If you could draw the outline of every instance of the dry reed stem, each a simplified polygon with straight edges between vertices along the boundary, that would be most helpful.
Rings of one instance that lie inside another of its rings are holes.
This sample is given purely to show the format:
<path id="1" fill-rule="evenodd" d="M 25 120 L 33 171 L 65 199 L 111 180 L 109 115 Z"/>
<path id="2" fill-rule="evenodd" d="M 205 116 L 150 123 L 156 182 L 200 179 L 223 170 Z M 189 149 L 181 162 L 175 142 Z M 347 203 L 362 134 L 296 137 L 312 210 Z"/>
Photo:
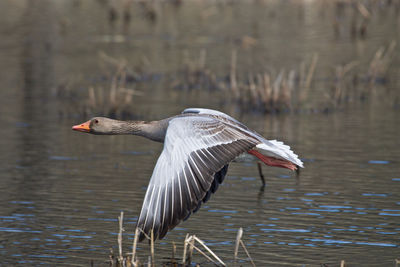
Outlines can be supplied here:
<path id="1" fill-rule="evenodd" d="M 236 266 L 238 253 L 240 241 L 242 237 L 243 233 L 243 229 L 241 228 L 239 228 L 236 238 L 234 254 L 234 266 L 235 264 Z"/>
<path id="2" fill-rule="evenodd" d="M 235 267 L 237 262 L 238 256 L 239 244 L 242 246 L 246 254 L 252 265 L 253 266 L 255 267 L 255 265 L 245 245 L 242 240 L 243 233 L 243 229 L 241 228 L 239 228 L 236 238 L 234 254 L 234 265 Z"/>
<path id="3" fill-rule="evenodd" d="M 129 256 L 127 256 L 125 262 L 124 263 L 126 267 L 132 267 L 133 265 L 132 264 L 131 257 Z"/>
<path id="4" fill-rule="evenodd" d="M 358 10 L 364 18 L 365 19 L 369 19 L 371 15 L 371 14 L 365 6 L 365 5 L 358 1 L 357 4 L 357 8 Z"/>
<path id="5" fill-rule="evenodd" d="M 300 84 L 300 88 L 304 88 L 305 86 L 305 79 L 306 65 L 304 61 L 304 60 L 300 63 L 299 70 L 299 76 Z"/>
<path id="6" fill-rule="evenodd" d="M 114 264 L 114 260 L 113 251 L 111 247 L 110 249 L 110 253 L 109 257 L 110 267 L 114 267 L 115 265 Z"/>
<path id="7" fill-rule="evenodd" d="M 307 96 L 308 96 L 311 83 L 315 70 L 317 62 L 318 62 L 318 53 L 314 53 L 313 55 L 311 64 L 308 72 L 306 78 L 304 86 L 304 90 L 300 100 L 303 101 L 304 101 Z"/>
<path id="8" fill-rule="evenodd" d="M 237 56 L 237 52 L 236 50 L 232 50 L 231 58 L 231 62 L 230 79 L 231 89 L 233 92 L 235 99 L 238 99 L 239 97 L 239 93 L 237 85 L 236 72 Z"/>
<path id="9" fill-rule="evenodd" d="M 288 82 L 287 79 L 283 79 L 282 83 L 281 88 L 279 99 L 280 99 L 280 104 L 290 108 L 291 104 L 290 102 L 291 98 L 291 94 L 288 86 Z"/>
<path id="10" fill-rule="evenodd" d="M 386 51 L 381 60 L 382 61 L 381 64 L 382 64 L 381 71 L 383 75 L 386 72 L 392 58 L 392 54 L 396 46 L 396 41 L 391 41 L 391 42 L 388 47 Z"/>
<path id="11" fill-rule="evenodd" d="M 392 41 L 386 50 L 383 46 L 378 49 L 375 54 L 372 60 L 371 60 L 368 72 L 370 84 L 372 86 L 376 79 L 379 75 L 381 76 L 385 75 L 391 60 L 392 54 L 396 46 L 396 42 Z"/>
<path id="12" fill-rule="evenodd" d="M 175 266 L 176 264 L 175 260 L 176 250 L 176 245 L 174 241 L 172 243 L 173 248 L 172 253 L 171 262 L 172 266 Z"/>
<path id="13" fill-rule="evenodd" d="M 205 254 L 202 250 L 198 248 L 194 245 L 193 244 L 193 248 L 206 258 L 208 260 L 211 262 L 212 262 L 216 265 L 218 265 L 218 263 L 212 259 L 212 258 Z"/>
<path id="14" fill-rule="evenodd" d="M 136 263 L 136 253 L 138 238 L 139 234 L 139 230 L 136 226 L 135 233 L 135 235 L 133 243 L 132 253 L 131 260 L 133 265 L 136 266 L 137 266 Z"/>
<path id="15" fill-rule="evenodd" d="M 146 234 L 142 229 L 138 228 L 141 233 L 143 233 L 146 239 L 151 240 L 151 237 Z"/>
<path id="16" fill-rule="evenodd" d="M 251 95 L 251 97 L 253 104 L 257 104 L 256 103 L 258 99 L 257 91 L 253 76 L 250 72 L 248 79 L 249 79 L 249 88 Z"/>
<path id="17" fill-rule="evenodd" d="M 263 76 L 261 74 L 257 74 L 256 79 L 257 77 L 257 85 L 256 87 L 258 96 L 261 98 L 261 101 L 264 105 L 266 102 L 266 97 L 264 87 L 264 83 Z"/>
<path id="18" fill-rule="evenodd" d="M 272 91 L 270 79 L 270 75 L 266 73 L 265 73 L 263 77 L 264 83 L 265 100 L 264 105 L 266 105 L 270 102 L 272 94 Z"/>
<path id="19" fill-rule="evenodd" d="M 347 64 L 343 67 L 343 76 L 348 72 L 359 64 L 359 62 L 355 61 L 353 61 Z"/>
<path id="20" fill-rule="evenodd" d="M 333 97 L 334 105 L 337 106 L 340 102 L 342 93 L 343 79 L 344 75 L 343 66 L 339 65 L 340 66 L 337 66 L 335 71 L 336 75 L 336 80 L 337 80 L 335 88 L 334 96 Z"/>
<path id="21" fill-rule="evenodd" d="M 340 267 L 345 267 L 345 260 L 341 260 Z"/>
<path id="22" fill-rule="evenodd" d="M 226 266 L 226 265 L 213 251 L 204 244 L 204 242 L 195 236 L 193 236 L 193 239 L 197 241 L 199 243 L 214 257 L 221 265 Z"/>
<path id="23" fill-rule="evenodd" d="M 119 230 L 118 237 L 119 253 L 119 257 L 118 259 L 121 264 L 123 262 L 122 247 L 122 232 L 124 231 L 123 226 L 123 216 L 124 214 L 122 210 L 119 217 L 118 216 L 119 224 Z"/>
<path id="24" fill-rule="evenodd" d="M 190 265 L 192 260 L 194 245 L 195 239 L 193 238 L 194 236 L 195 235 L 191 236 L 189 239 L 191 240 L 188 241 L 189 245 L 189 251 L 188 264 Z"/>
<path id="25" fill-rule="evenodd" d="M 98 54 L 101 59 L 106 62 L 110 64 L 115 66 L 119 66 L 121 64 L 121 60 L 116 59 L 106 54 L 106 53 L 102 51 L 101 50 Z M 125 60 L 122 61 L 125 63 Z"/>
<path id="26" fill-rule="evenodd" d="M 336 83 L 335 90 L 333 97 L 333 103 L 336 107 L 340 102 L 343 94 L 344 88 L 343 89 L 344 84 L 345 76 L 349 71 L 358 65 L 358 61 L 353 61 L 343 66 L 340 65 L 336 67 L 335 74 Z"/>
<path id="27" fill-rule="evenodd" d="M 257 266 L 255 265 L 254 262 L 247 249 L 245 246 L 245 245 L 241 239 L 240 242 L 240 243 L 244 250 L 247 255 L 247 256 L 249 259 L 253 267 Z"/>
<path id="28" fill-rule="evenodd" d="M 284 71 L 283 69 L 282 69 L 279 74 L 275 80 L 275 81 L 273 85 L 272 94 L 272 104 L 275 105 L 277 104 L 279 98 L 281 85 L 283 79 Z"/>
<path id="29" fill-rule="evenodd" d="M 182 260 L 182 264 L 185 265 L 186 263 L 187 246 L 188 244 L 189 234 L 186 234 L 186 236 L 184 242 L 184 248 Z"/>
<path id="30" fill-rule="evenodd" d="M 112 106 L 115 106 L 116 104 L 116 100 L 118 84 L 118 79 L 119 75 L 122 70 L 121 71 L 121 66 L 118 66 L 118 68 L 116 72 L 113 76 L 111 82 L 110 93 L 109 98 L 110 96 L 110 102 Z"/>
<path id="31" fill-rule="evenodd" d="M 102 51 L 98 52 L 100 59 L 109 64 L 113 66 L 118 70 L 122 67 L 126 69 L 128 69 L 126 60 L 124 59 L 117 59 L 110 56 L 106 54 Z M 138 75 L 132 71 L 132 74 L 133 76 L 137 77 L 140 75 Z M 131 73 L 131 70 L 129 70 L 130 71 Z"/>
<path id="32" fill-rule="evenodd" d="M 140 77 L 141 76 L 128 66 L 127 61 L 124 59 L 117 59 L 110 56 L 105 53 L 106 52 L 100 51 L 98 54 L 100 58 L 100 59 L 109 64 L 112 65 L 118 69 L 119 68 L 122 66 L 128 73 L 136 79 L 139 79 Z"/>
<path id="33" fill-rule="evenodd" d="M 287 84 L 291 95 L 294 90 L 295 86 L 296 72 L 295 70 L 291 70 L 289 73 L 288 78 L 288 84 Z"/>
<path id="34" fill-rule="evenodd" d="M 151 257 L 152 267 L 156 266 L 155 265 L 155 261 L 154 248 L 154 232 L 152 228 L 151 233 L 151 241 L 150 239 L 151 245 Z"/>

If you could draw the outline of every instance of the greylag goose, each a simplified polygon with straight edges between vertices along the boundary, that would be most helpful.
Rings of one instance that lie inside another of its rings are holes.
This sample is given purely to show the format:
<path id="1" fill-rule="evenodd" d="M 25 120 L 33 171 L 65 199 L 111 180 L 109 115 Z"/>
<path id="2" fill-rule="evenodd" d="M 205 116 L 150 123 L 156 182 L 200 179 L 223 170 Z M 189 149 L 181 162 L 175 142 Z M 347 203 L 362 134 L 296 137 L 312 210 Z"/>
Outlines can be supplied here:
<path id="1" fill-rule="evenodd" d="M 139 238 L 141 242 L 153 229 L 154 238 L 162 239 L 166 233 L 199 209 L 202 203 L 206 202 L 217 189 L 224 179 L 230 162 L 243 153 L 248 153 L 254 155 L 267 165 L 296 170 L 304 165 L 298 157 L 288 146 L 277 140 L 268 140 L 235 119 L 224 113 L 214 110 L 199 108 L 189 108 L 184 110 L 182 114 L 157 121 L 122 121 L 101 117 L 96 117 L 86 122 L 72 127 L 73 130 L 88 133 L 102 135 L 111 135 L 130 134 L 142 136 L 155 141 L 164 143 L 163 151 L 159 157 L 150 180 L 145 196 L 140 215 L 136 226 L 141 229 Z"/>

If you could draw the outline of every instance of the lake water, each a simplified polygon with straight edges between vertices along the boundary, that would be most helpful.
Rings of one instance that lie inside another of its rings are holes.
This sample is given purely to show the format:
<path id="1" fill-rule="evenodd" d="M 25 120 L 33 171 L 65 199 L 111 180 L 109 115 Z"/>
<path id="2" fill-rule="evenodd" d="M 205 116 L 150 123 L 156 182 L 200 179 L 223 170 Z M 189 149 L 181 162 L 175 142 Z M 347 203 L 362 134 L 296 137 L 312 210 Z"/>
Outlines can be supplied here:
<path id="1" fill-rule="evenodd" d="M 134 230 L 148 181 L 163 145 L 134 136 L 92 136 L 71 131 L 71 126 L 87 119 L 80 111 L 87 98 L 82 98 L 90 85 L 109 87 L 109 80 L 103 78 L 104 69 L 98 55 L 102 51 L 116 58 L 124 58 L 133 66 L 141 65 L 152 75 L 147 81 L 131 85 L 142 91 L 143 96 L 135 96 L 131 104 L 134 116 L 141 119 L 158 119 L 176 114 L 190 106 L 203 106 L 227 112 L 268 138 L 281 140 L 290 145 L 306 164 L 299 178 L 287 170 L 263 167 L 267 186 L 262 191 L 256 161 L 231 163 L 226 179 L 217 192 L 202 208 L 155 244 L 158 262 L 171 255 L 171 243 L 176 242 L 180 258 L 186 233 L 195 234 L 228 264 L 232 265 L 235 236 L 241 226 L 244 231 L 243 240 L 257 266 L 338 266 L 341 259 L 352 266 L 392 266 L 399 256 L 400 236 L 400 167 L 399 58 L 393 58 L 390 83 L 377 87 L 373 97 L 363 102 L 355 102 L 328 113 L 299 112 L 278 114 L 246 113 L 224 101 L 224 92 L 182 91 L 168 87 L 183 60 L 182 51 L 187 50 L 190 56 L 197 57 L 201 49 L 207 48 L 207 63 L 219 76 L 229 73 L 231 48 L 239 50 L 238 72 L 272 66 L 289 68 L 317 52 L 321 55 L 313 91 L 318 97 L 332 85 L 327 81 L 333 66 L 355 60 L 366 66 L 379 47 L 399 38 L 399 19 L 394 6 L 378 9 L 371 20 L 366 39 L 352 39 L 345 28 L 336 36 L 329 11 L 311 1 L 288 1 L 244 2 L 240 4 L 216 4 L 212 2 L 193 2 L 179 6 L 164 3 L 155 6 L 157 17 L 153 22 L 141 4 L 135 3 L 130 6 L 133 16 L 125 27 L 120 16 L 113 23 L 109 23 L 109 5 L 107 1 L 21 1 L 0 2 L 0 131 L 0 265 L 88 266 L 93 259 L 95 266 L 107 264 L 110 247 L 117 251 L 118 216 L 122 210 L 125 214 L 124 253 L 131 250 Z M 139 244 L 138 257 L 145 262 L 149 252 L 148 243 Z M 58 88 L 69 88 L 77 97 L 60 98 L 56 96 Z M 241 38 L 246 35 L 253 36 L 259 42 L 253 47 L 244 47 Z M 205 259 L 195 253 L 194 262 L 204 263 Z M 121 14 L 122 3 L 115 1 L 117 14 Z M 240 258 L 246 258 L 244 252 L 240 250 Z"/>

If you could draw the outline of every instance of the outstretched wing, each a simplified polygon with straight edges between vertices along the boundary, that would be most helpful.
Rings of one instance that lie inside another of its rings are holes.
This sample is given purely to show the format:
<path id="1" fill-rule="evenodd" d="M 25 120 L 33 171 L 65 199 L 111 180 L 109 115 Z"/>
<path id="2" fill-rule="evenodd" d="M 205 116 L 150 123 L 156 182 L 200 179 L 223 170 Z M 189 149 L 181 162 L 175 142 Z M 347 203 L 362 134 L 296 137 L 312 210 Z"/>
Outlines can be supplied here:
<path id="1" fill-rule="evenodd" d="M 284 144 L 283 142 L 275 140 L 268 140 L 256 132 L 250 129 L 246 126 L 240 122 L 228 115 L 222 112 L 210 109 L 200 108 L 187 108 L 182 112 L 183 114 L 192 113 L 197 114 L 210 115 L 219 118 L 233 127 L 238 127 L 260 140 L 260 144 L 257 145 L 257 150 L 264 155 L 275 158 L 280 159 L 286 160 L 300 167 L 303 167 L 303 163 L 298 157 L 291 149 L 290 146 Z"/>
<path id="2" fill-rule="evenodd" d="M 157 162 L 148 187 L 137 226 L 149 236 L 153 229 L 154 238 L 163 238 L 168 231 L 172 229 L 180 222 L 188 217 L 192 212 L 196 211 L 212 185 L 215 173 L 219 172 L 222 168 L 240 154 L 249 150 L 258 144 L 259 140 L 239 129 L 228 125 L 215 118 L 200 116 L 183 116 L 172 119 L 169 123 L 164 143 L 164 148 Z M 144 233 L 140 234 L 139 240 L 144 240 Z"/>

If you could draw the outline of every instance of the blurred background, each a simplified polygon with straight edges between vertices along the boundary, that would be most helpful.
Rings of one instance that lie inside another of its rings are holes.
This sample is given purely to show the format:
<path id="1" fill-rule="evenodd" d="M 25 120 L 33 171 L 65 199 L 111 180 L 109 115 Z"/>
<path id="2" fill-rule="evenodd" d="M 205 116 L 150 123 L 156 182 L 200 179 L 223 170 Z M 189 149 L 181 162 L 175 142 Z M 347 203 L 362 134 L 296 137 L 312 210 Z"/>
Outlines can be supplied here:
<path id="1" fill-rule="evenodd" d="M 179 256 L 186 233 L 196 234 L 228 264 L 232 265 L 235 237 L 239 226 L 244 228 L 244 242 L 257 266 L 338 266 L 343 259 L 351 266 L 392 266 L 398 254 L 400 239 L 399 217 L 400 213 L 400 59 L 399 54 L 400 0 L 298 0 L 220 1 L 54 0 L 1 0 L 0 5 L 0 200 L 0 264 L 88 266 L 92 260 L 95 265 L 106 265 L 111 248 L 117 252 L 118 217 L 121 210 L 125 212 L 124 253 L 131 250 L 135 223 L 139 214 L 146 187 L 162 145 L 133 136 L 94 136 L 71 132 L 71 126 L 96 115 L 135 120 L 155 120 L 177 114 L 187 107 L 213 108 L 230 114 L 269 139 L 277 139 L 289 144 L 306 164 L 298 180 L 290 171 L 274 168 L 263 168 L 267 184 L 262 190 L 256 161 L 232 163 L 225 181 L 216 194 L 196 213 L 156 244 L 156 259 L 160 264 L 170 257 L 172 241 L 176 242 Z M 145 242 L 139 245 L 138 256 L 146 263 L 149 247 Z M 195 253 L 194 262 L 203 264 L 207 261 Z M 242 250 L 242 265 L 250 264 Z"/>

